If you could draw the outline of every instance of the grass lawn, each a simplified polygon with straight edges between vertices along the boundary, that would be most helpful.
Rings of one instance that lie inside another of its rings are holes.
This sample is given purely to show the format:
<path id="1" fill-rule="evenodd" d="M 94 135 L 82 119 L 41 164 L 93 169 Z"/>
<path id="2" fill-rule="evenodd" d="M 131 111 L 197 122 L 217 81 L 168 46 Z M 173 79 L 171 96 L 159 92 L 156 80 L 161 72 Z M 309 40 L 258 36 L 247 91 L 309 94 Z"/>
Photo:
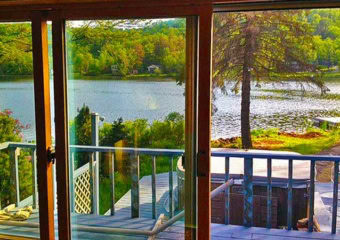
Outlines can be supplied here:
<path id="1" fill-rule="evenodd" d="M 289 151 L 296 152 L 302 154 L 316 154 L 322 151 L 330 148 L 336 144 L 340 142 L 340 130 L 327 131 L 315 128 L 311 128 L 305 133 L 297 134 L 299 133 L 287 133 L 281 132 L 277 129 L 270 129 L 266 130 L 260 129 L 252 131 L 253 148 L 256 149 L 268 150 L 285 151 Z M 234 137 L 236 138 L 212 140 L 212 148 L 241 148 L 241 137 Z"/>

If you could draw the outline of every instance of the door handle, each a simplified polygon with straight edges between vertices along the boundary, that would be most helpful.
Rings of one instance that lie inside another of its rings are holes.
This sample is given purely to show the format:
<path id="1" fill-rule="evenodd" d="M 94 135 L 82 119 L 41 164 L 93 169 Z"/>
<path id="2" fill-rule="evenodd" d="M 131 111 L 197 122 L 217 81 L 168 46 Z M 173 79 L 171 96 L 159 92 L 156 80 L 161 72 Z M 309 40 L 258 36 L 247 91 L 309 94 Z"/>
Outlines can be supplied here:
<path id="1" fill-rule="evenodd" d="M 48 162 L 54 164 L 56 159 L 55 150 L 53 147 L 54 146 L 49 146 L 47 150 L 47 156 Z"/>

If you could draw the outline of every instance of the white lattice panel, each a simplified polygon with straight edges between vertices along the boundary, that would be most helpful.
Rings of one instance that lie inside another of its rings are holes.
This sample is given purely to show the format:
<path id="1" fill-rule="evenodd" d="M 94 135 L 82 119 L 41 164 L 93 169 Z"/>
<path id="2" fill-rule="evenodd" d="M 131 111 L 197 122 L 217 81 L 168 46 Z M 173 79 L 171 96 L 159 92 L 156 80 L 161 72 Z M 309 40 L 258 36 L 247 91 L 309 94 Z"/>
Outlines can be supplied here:
<path id="1" fill-rule="evenodd" d="M 90 179 L 90 175 L 89 170 L 87 170 L 75 178 L 74 181 L 75 212 L 77 213 L 90 214 L 91 212 L 91 206 Z"/>

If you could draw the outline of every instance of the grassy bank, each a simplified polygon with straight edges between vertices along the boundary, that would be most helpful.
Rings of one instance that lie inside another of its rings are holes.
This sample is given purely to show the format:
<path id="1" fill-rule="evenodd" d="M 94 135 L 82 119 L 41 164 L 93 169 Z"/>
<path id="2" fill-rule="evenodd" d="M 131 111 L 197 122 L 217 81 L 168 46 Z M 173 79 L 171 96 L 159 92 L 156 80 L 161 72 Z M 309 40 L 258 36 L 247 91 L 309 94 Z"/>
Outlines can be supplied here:
<path id="1" fill-rule="evenodd" d="M 271 93 L 278 94 L 276 95 L 260 96 L 256 96 L 253 98 L 260 99 L 267 99 L 265 100 L 272 99 L 283 100 L 288 99 L 294 97 L 301 97 L 318 99 L 333 100 L 340 100 L 340 94 L 327 92 L 326 94 L 321 95 L 320 92 L 312 91 L 308 91 L 289 89 L 257 89 L 254 91 L 257 91 Z"/>
<path id="2" fill-rule="evenodd" d="M 336 144 L 340 142 L 340 130 L 326 131 L 319 129 L 312 128 L 305 133 L 301 134 L 293 133 L 287 133 L 281 132 L 277 129 L 270 129 L 266 130 L 260 129 L 252 131 L 253 148 L 256 149 L 268 150 L 285 151 L 291 151 L 296 152 L 302 154 L 316 154 L 322 151 L 330 148 Z M 241 137 L 235 137 L 235 138 L 212 140 L 212 148 L 241 148 Z"/>
<path id="3" fill-rule="evenodd" d="M 33 81 L 33 75 L 0 75 L 0 82 L 3 81 L 5 82 L 10 81 L 14 81 L 12 82 L 19 81 Z"/>

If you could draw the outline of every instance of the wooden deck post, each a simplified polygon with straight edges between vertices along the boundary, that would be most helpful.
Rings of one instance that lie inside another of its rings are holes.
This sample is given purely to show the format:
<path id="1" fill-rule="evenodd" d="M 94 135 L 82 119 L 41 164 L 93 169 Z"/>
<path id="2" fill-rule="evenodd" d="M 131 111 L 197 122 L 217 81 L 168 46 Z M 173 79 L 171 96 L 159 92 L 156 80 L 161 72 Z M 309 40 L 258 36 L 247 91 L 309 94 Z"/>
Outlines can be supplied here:
<path id="1" fill-rule="evenodd" d="M 135 154 L 130 154 L 131 168 L 131 175 L 132 179 L 131 184 L 131 217 L 134 218 L 138 218 L 140 214 L 140 208 L 139 189 L 139 155 Z"/>

